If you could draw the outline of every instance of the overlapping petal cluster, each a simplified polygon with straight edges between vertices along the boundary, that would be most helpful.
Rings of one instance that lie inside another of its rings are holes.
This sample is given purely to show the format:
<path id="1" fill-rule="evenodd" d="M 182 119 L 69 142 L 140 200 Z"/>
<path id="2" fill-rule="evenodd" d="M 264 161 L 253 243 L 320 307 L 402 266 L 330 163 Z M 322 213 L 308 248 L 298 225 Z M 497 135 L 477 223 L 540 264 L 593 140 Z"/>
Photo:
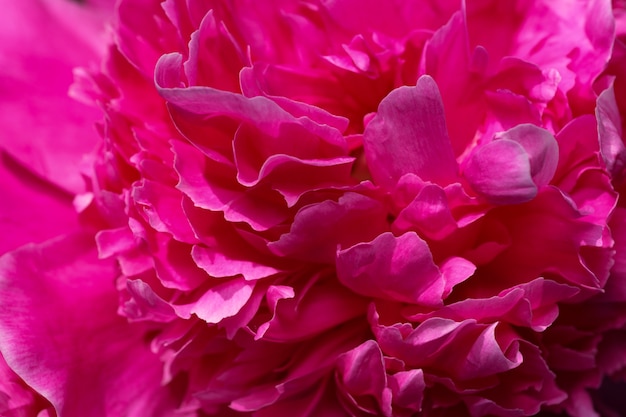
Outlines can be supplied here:
<path id="1" fill-rule="evenodd" d="M 622 6 L 605 1 L 493 0 L 442 1 L 294 0 L 119 0 L 110 41 L 99 66 L 77 68 L 71 96 L 100 108 L 104 116 L 98 124 L 99 144 L 83 173 L 89 186 L 72 198 L 79 222 L 77 233 L 18 249 L 0 259 L 2 301 L 13 300 L 0 314 L 0 350 L 6 361 L 7 384 L 0 383 L 0 406 L 18 415 L 101 416 L 344 416 L 505 417 L 566 414 L 573 417 L 594 417 L 611 411 L 596 393 L 605 378 L 621 378 L 626 364 L 626 207 L 620 196 L 626 190 L 624 129 L 626 69 Z M 81 387 L 92 375 L 93 388 Z"/>

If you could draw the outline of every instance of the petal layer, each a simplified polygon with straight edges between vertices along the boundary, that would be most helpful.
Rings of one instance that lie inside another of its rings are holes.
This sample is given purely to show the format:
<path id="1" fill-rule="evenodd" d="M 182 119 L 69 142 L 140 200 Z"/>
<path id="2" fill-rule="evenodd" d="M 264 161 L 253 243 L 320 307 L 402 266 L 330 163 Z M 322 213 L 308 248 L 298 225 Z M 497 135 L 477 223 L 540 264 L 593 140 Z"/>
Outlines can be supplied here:
<path id="1" fill-rule="evenodd" d="M 83 235 L 72 235 L 38 245 L 29 245 L 0 257 L 0 298 L 11 301 L 0 310 L 0 350 L 11 368 L 28 384 L 52 403 L 60 417 L 168 416 L 173 408 L 172 398 L 166 388 L 161 387 L 161 364 L 144 343 L 142 328 L 131 325 L 117 315 L 117 295 L 114 284 L 117 271 L 112 263 L 99 260 L 92 237 Z"/>

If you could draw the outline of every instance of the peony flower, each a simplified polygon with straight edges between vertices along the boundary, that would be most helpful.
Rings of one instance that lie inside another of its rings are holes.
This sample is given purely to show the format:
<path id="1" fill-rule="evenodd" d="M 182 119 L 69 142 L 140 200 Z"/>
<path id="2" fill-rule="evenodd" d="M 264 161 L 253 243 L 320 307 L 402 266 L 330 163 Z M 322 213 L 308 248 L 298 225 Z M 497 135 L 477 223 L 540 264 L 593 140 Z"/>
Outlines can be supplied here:
<path id="1" fill-rule="evenodd" d="M 0 373 L 0 412 L 17 416 L 391 416 L 460 417 L 559 415 L 586 417 L 620 413 L 610 394 L 624 377 L 626 308 L 626 213 L 621 197 L 625 188 L 623 6 L 605 1 L 431 1 L 274 0 L 261 4 L 251 1 L 118 0 L 114 8 L 107 1 L 30 0 L 10 8 L 0 47 L 17 56 L 16 70 L 0 77 L 8 92 L 0 124 L 7 139 L 2 140 L 2 188 L 9 197 L 2 218 L 4 255 L 0 259 Z M 85 38 L 74 51 L 64 46 Z"/>

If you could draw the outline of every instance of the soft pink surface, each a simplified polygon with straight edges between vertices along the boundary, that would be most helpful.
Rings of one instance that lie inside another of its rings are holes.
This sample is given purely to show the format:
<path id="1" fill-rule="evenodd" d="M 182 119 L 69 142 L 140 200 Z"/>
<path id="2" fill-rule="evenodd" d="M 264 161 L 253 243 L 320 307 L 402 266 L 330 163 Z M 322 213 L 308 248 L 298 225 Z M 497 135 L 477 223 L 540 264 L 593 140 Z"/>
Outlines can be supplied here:
<path id="1" fill-rule="evenodd" d="M 606 377 L 626 377 L 624 346 L 626 315 L 626 211 L 620 194 L 626 191 L 624 130 L 626 55 L 623 39 L 623 7 L 604 1 L 466 1 L 311 1 L 127 0 L 79 4 L 58 0 L 30 0 L 8 8 L 0 34 L 0 49 L 17 62 L 2 74 L 0 188 L 8 202 L 1 209 L 0 313 L 0 411 L 12 416 L 336 416 L 514 417 L 563 412 L 574 417 L 593 417 L 606 408 L 593 393 Z M 68 98 L 72 68 L 78 65 L 70 94 L 93 109 Z"/>

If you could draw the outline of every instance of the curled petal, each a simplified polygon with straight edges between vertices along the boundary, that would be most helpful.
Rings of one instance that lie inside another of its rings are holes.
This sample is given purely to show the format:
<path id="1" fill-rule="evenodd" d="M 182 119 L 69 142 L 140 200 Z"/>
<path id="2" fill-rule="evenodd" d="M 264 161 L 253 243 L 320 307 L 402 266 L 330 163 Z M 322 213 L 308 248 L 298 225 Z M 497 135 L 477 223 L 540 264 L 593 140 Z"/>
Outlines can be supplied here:
<path id="1" fill-rule="evenodd" d="M 364 133 L 364 148 L 371 174 L 376 182 L 387 189 L 392 189 L 404 174 L 415 174 L 424 180 L 446 185 L 454 181 L 457 175 L 457 166 L 450 140 L 447 133 L 445 117 L 442 101 L 435 81 L 427 76 L 422 76 L 415 87 L 401 87 L 391 92 L 380 104 L 377 114 L 367 126 Z"/>
<path id="2" fill-rule="evenodd" d="M 539 187 L 547 185 L 555 173 L 558 161 L 558 146 L 553 136 L 543 129 L 530 125 L 519 125 L 499 135 L 492 141 L 479 147 L 470 156 L 466 163 L 464 170 L 464 175 L 474 190 L 494 204 L 516 204 L 528 201 L 535 197 Z"/>
<path id="3" fill-rule="evenodd" d="M 337 256 L 337 272 L 340 282 L 358 294 L 409 303 L 437 306 L 441 304 L 445 284 L 441 272 L 433 261 L 428 245 L 415 232 L 409 232 L 399 237 L 395 237 L 388 232 L 379 236 L 371 242 L 359 244 L 345 250 L 340 251 Z"/>
<path id="4" fill-rule="evenodd" d="M 238 253 L 227 247 L 214 248 L 199 246 L 194 246 L 191 253 L 196 264 L 211 276 L 218 278 L 231 277 L 241 275 L 247 280 L 252 281 L 270 276 L 277 273 L 281 270 L 270 265 L 258 256 L 242 257 L 240 252 Z"/>
<path id="5" fill-rule="evenodd" d="M 555 137 L 546 130 L 530 124 L 521 124 L 510 129 L 496 136 L 496 140 L 510 140 L 519 143 L 524 149 L 528 156 L 530 167 L 530 174 L 534 182 L 538 188 L 547 185 L 555 174 L 559 158 L 559 149 Z"/>
<path id="6" fill-rule="evenodd" d="M 458 321 L 471 318 L 484 323 L 499 321 L 507 322 L 519 326 L 529 327 L 536 331 L 543 331 L 551 325 L 558 316 L 559 312 L 557 303 L 571 298 L 580 291 L 575 287 L 546 280 L 541 277 L 529 283 L 520 285 L 502 292 L 497 296 L 488 299 L 470 298 L 451 304 L 433 313 L 425 314 L 418 314 L 410 317 L 413 321 L 421 321 L 434 316 L 452 319 Z"/>
<path id="7" fill-rule="evenodd" d="M 212 287 L 206 290 L 198 296 L 197 300 L 192 301 L 187 303 L 175 304 L 173 306 L 177 314 L 185 318 L 189 318 L 192 313 L 208 323 L 218 323 L 224 319 L 236 315 L 246 304 L 251 298 L 255 285 L 254 281 L 250 282 L 242 278 L 236 278 L 227 280 Z"/>
<path id="8" fill-rule="evenodd" d="M 507 140 L 497 140 L 480 147 L 470 158 L 465 165 L 464 175 L 474 190 L 494 204 L 514 204 L 526 202 L 534 198 L 537 193 L 537 188 L 531 177 L 528 157 L 522 146 L 515 142 Z"/>

